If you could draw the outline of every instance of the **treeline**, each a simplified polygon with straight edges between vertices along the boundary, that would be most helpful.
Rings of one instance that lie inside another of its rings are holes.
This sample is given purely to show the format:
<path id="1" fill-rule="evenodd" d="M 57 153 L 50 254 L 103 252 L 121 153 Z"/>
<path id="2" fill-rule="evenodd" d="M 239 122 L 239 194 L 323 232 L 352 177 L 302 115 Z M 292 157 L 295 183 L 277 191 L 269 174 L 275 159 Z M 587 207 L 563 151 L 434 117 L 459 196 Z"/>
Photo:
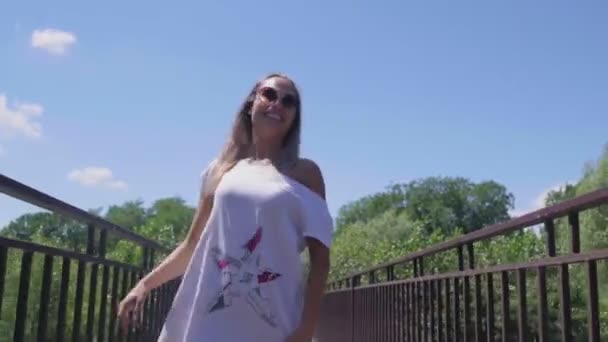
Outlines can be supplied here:
<path id="1" fill-rule="evenodd" d="M 336 221 L 337 229 L 331 256 L 331 279 L 338 279 L 356 271 L 389 261 L 435 244 L 510 218 L 509 213 L 513 208 L 514 197 L 504 186 L 492 181 L 475 183 L 463 178 L 443 177 L 429 177 L 404 184 L 391 185 L 383 191 L 365 197 L 346 205 L 340 210 Z M 475 244 L 475 263 L 477 268 L 493 265 L 525 262 L 546 257 L 546 238 L 542 225 Z M 566 184 L 546 195 L 545 204 L 550 205 L 608 186 L 608 147 L 597 161 L 587 164 L 580 179 L 575 184 Z M 585 264 L 570 266 L 570 275 L 573 334 L 576 341 L 587 341 L 587 278 Z M 583 212 L 580 217 L 581 251 L 608 248 L 608 205 Z M 559 313 L 560 306 L 557 268 L 547 268 L 547 279 L 550 328 L 551 340 L 560 340 Z M 527 272 L 527 296 L 529 326 L 533 334 L 537 334 L 538 318 L 538 300 L 535 272 Z M 454 251 L 450 251 L 425 259 L 425 274 L 457 270 L 457 256 Z M 568 253 L 570 240 L 567 220 L 561 218 L 555 225 L 558 254 Z M 598 267 L 599 294 L 608 293 L 608 263 L 600 260 Z M 608 338 L 608 297 L 600 295 L 601 330 L 603 338 Z M 516 323 L 517 291 L 515 273 L 510 276 L 511 308 L 511 321 Z M 398 278 L 412 277 L 412 268 L 396 269 Z M 500 280 L 497 276 L 494 281 L 495 295 L 500 293 Z M 496 310 L 496 322 L 501 322 L 501 310 Z M 471 280 L 471 291 L 475 288 Z M 485 287 L 482 292 L 485 299 Z"/>

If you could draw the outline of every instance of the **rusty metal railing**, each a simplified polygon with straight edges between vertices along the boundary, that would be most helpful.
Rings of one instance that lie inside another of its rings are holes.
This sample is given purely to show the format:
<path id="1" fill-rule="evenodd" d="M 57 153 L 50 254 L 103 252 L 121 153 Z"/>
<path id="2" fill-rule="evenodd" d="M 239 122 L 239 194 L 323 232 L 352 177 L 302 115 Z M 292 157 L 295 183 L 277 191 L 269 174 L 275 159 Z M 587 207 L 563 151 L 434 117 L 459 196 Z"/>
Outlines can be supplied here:
<path id="1" fill-rule="evenodd" d="M 87 234 L 86 252 L 74 251 L 0 236 L 0 328 L 16 342 L 29 340 L 46 341 L 143 341 L 154 340 L 159 333 L 178 285 L 178 280 L 168 283 L 150 293 L 141 316 L 125 331 L 119 328 L 116 319 L 116 309 L 119 301 L 127 292 L 154 264 L 154 254 L 166 251 L 161 245 L 89 213 L 0 174 L 0 193 L 45 209 L 86 226 Z M 142 249 L 143 260 L 135 265 L 106 259 L 108 234 L 131 242 Z M 18 279 L 17 289 L 6 288 L 10 281 Z"/>
<path id="2" fill-rule="evenodd" d="M 607 325 L 605 313 L 604 322 L 600 317 L 598 289 L 598 265 L 608 259 L 608 249 L 581 250 L 580 214 L 588 210 L 607 209 L 603 205 L 608 204 L 608 189 L 601 189 L 564 202 L 533 212 L 506 222 L 487 227 L 389 262 L 366 269 L 330 283 L 323 303 L 320 321 L 316 336 L 317 342 L 336 341 L 555 341 L 606 341 L 608 336 L 600 336 L 600 324 Z M 544 240 L 544 251 L 537 259 L 507 264 L 481 265 L 476 261 L 475 246 L 501 236 L 511 236 L 525 229 L 539 226 L 543 227 L 538 233 Z M 453 255 L 454 269 L 425 272 L 425 266 L 433 264 L 435 258 L 447 254 Z M 568 232 L 568 246 L 560 252 L 556 245 L 556 229 L 559 223 L 567 223 L 563 233 Z M 583 274 L 584 288 L 573 291 L 571 278 L 574 267 L 579 267 L 577 275 Z M 572 293 L 583 294 L 584 310 L 573 305 Z M 580 334 L 574 334 L 573 323 L 575 318 L 587 324 Z M 608 230 L 608 217 L 604 231 Z M 529 305 L 532 299 L 535 303 L 534 307 Z"/>

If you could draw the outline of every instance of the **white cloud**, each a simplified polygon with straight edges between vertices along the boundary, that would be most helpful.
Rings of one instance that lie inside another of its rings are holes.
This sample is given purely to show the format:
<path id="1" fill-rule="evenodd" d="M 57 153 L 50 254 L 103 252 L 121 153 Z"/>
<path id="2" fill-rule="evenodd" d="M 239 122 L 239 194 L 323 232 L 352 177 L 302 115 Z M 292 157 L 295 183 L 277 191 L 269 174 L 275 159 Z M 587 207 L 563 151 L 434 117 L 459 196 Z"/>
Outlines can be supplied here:
<path id="1" fill-rule="evenodd" d="M 536 195 L 526 206 L 512 210 L 508 213 L 513 217 L 517 217 L 541 209 L 545 207 L 545 200 L 550 192 L 558 190 L 563 188 L 567 184 L 573 184 L 576 182 L 561 182 L 563 183 L 556 184 L 552 186 L 547 188 Z"/>
<path id="2" fill-rule="evenodd" d="M 3 146 L 1 144 L 0 147 L 0 157 L 4 156 L 5 152 L 5 150 Z"/>
<path id="3" fill-rule="evenodd" d="M 7 98 L 4 94 L 0 94 L 0 138 L 9 139 L 19 135 L 23 136 L 30 139 L 38 139 L 42 137 L 42 125 L 36 120 L 43 114 L 43 108 L 41 105 L 29 103 L 18 103 L 13 106 L 13 108 L 9 108 Z"/>
<path id="4" fill-rule="evenodd" d="M 36 30 L 32 33 L 31 42 L 32 47 L 46 50 L 48 53 L 56 55 L 62 55 L 67 52 L 68 48 L 77 42 L 76 36 L 72 33 L 55 29 L 43 29 L 41 30 Z"/>
<path id="5" fill-rule="evenodd" d="M 68 173 L 68 180 L 76 182 L 84 186 L 91 187 L 103 187 L 116 190 L 125 190 L 127 187 L 127 183 L 121 180 L 115 179 L 113 173 L 109 168 L 92 166 L 79 169 L 75 169 Z"/>
<path id="6" fill-rule="evenodd" d="M 108 185 L 110 188 L 118 190 L 125 190 L 128 186 L 126 182 L 119 180 L 113 180 L 115 181 L 111 181 Z"/>

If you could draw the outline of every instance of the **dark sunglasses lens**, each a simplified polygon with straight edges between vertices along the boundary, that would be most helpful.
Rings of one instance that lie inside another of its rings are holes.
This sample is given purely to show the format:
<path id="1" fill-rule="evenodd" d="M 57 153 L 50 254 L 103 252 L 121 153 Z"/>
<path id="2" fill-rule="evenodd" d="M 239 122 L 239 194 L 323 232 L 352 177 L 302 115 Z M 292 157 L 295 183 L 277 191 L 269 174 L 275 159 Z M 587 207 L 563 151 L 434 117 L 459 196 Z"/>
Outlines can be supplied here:
<path id="1" fill-rule="evenodd" d="M 282 105 L 287 108 L 290 108 L 295 107 L 296 103 L 296 100 L 294 96 L 290 95 L 287 95 L 283 97 L 282 101 Z"/>
<path id="2" fill-rule="evenodd" d="M 276 100 L 278 96 L 276 91 L 274 89 L 270 88 L 265 88 L 261 90 L 261 95 L 269 101 L 271 101 L 271 102 Z"/>

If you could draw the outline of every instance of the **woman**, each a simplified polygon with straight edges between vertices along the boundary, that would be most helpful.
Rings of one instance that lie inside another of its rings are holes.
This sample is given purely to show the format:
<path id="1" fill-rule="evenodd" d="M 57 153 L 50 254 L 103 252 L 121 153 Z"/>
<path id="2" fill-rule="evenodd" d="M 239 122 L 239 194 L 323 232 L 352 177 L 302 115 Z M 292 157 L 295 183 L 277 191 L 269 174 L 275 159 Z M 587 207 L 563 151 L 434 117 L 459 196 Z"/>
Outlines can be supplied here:
<path id="1" fill-rule="evenodd" d="M 137 284 L 120 304 L 118 314 L 124 325 L 129 317 L 139 309 L 149 291 L 183 274 L 182 281 L 158 341 L 177 342 L 195 341 L 228 342 L 237 341 L 288 342 L 311 341 L 314 332 L 329 266 L 329 249 L 332 239 L 332 220 L 326 205 L 324 183 L 321 171 L 313 161 L 299 157 L 301 118 L 301 105 L 299 93 L 293 81 L 281 74 L 271 74 L 257 83 L 237 113 L 230 138 L 218 158 L 211 162 L 203 172 L 200 200 L 189 232 L 185 240 L 160 264 Z M 306 247 L 310 257 L 310 271 L 306 284 L 300 256 Z"/>

